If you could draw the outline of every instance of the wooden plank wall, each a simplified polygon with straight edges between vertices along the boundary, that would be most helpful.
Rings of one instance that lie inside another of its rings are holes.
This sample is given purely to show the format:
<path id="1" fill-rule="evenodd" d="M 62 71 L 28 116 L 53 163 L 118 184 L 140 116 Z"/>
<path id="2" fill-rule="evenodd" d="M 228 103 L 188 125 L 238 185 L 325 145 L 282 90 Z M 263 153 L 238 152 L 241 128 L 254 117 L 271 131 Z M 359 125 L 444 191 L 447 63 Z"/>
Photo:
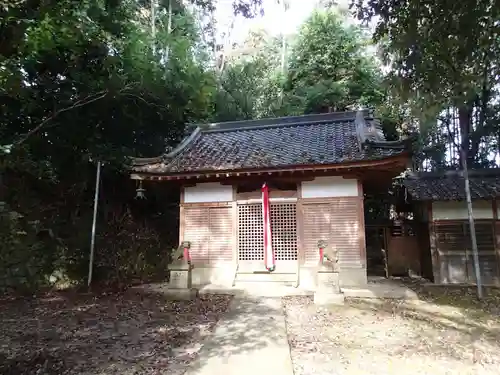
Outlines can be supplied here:
<path id="1" fill-rule="evenodd" d="M 301 238 L 305 265 L 309 265 L 318 264 L 319 256 L 317 245 L 318 240 L 325 240 L 333 249 L 337 249 L 338 253 L 340 266 L 362 267 L 365 263 L 365 253 L 364 222 L 362 214 L 361 216 L 363 200 L 358 197 L 339 197 L 335 198 L 307 199 L 302 199 L 300 203 L 303 227 Z"/>
<path id="2" fill-rule="evenodd" d="M 470 233 L 468 220 L 448 220 L 444 221 L 435 221 L 431 223 L 431 250 L 433 257 L 434 282 L 445 284 L 475 283 L 475 276 Z M 500 270 L 499 243 L 496 234 L 500 224 L 497 220 L 476 220 L 475 224 L 481 274 L 483 283 L 500 285 Z"/>
<path id="3" fill-rule="evenodd" d="M 194 204 L 182 206 L 181 224 L 182 236 L 181 241 L 191 241 L 191 256 L 194 265 L 219 265 L 232 262 L 234 244 L 233 209 L 231 204 L 224 205 L 208 205 Z"/>

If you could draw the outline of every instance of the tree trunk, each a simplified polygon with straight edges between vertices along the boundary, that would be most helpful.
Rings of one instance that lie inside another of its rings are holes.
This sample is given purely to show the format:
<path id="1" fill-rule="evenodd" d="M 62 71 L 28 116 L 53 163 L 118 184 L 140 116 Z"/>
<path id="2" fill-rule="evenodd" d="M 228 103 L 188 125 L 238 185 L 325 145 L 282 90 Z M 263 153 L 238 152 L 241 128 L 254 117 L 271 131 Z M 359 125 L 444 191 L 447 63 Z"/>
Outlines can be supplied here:
<path id="1" fill-rule="evenodd" d="M 483 294 L 481 276 L 479 264 L 479 259 L 475 226 L 470 189 L 468 166 L 473 166 L 474 159 L 476 152 L 472 153 L 470 147 L 470 136 L 472 132 L 472 107 L 466 104 L 458 109 L 459 119 L 459 123 L 461 134 L 461 141 L 459 145 L 460 159 L 461 168 L 463 172 L 464 182 L 464 188 L 466 199 L 471 239 L 472 251 L 475 274 L 476 278 L 477 292 L 478 299 L 483 299 Z"/>
<path id="2" fill-rule="evenodd" d="M 475 226 L 473 215 L 472 203 L 470 189 L 469 178 L 467 164 L 467 158 L 465 154 L 464 150 L 462 150 L 463 160 L 465 161 L 463 164 L 464 189 L 465 191 L 468 214 L 468 218 L 469 222 L 472 248 L 474 269 L 476 278 L 477 291 L 477 295 L 478 299 L 482 299 L 483 297 L 482 281 L 479 263 L 479 258 Z"/>
<path id="3" fill-rule="evenodd" d="M 458 108 L 458 116 L 461 138 L 459 154 L 460 156 L 460 165 L 463 170 L 466 161 L 469 168 L 474 166 L 474 158 L 476 154 L 471 152 L 470 136 L 472 131 L 472 107 L 465 104 Z"/>

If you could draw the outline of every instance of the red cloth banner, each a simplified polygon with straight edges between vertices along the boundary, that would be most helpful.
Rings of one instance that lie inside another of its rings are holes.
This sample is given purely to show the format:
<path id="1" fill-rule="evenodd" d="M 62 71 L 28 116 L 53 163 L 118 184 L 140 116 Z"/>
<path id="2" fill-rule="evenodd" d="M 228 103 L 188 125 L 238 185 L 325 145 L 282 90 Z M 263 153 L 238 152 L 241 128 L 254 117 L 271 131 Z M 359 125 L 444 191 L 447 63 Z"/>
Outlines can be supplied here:
<path id="1" fill-rule="evenodd" d="M 264 252 L 265 268 L 270 272 L 275 271 L 275 261 L 274 252 L 272 246 L 272 238 L 270 216 L 270 212 L 269 191 L 268 187 L 265 182 L 262 187 L 262 200 L 263 214 Z"/>
<path id="2" fill-rule="evenodd" d="M 186 246 L 183 250 L 184 255 L 183 256 L 186 261 L 186 262 L 190 264 L 191 262 L 191 257 L 189 251 L 189 250 Z"/>

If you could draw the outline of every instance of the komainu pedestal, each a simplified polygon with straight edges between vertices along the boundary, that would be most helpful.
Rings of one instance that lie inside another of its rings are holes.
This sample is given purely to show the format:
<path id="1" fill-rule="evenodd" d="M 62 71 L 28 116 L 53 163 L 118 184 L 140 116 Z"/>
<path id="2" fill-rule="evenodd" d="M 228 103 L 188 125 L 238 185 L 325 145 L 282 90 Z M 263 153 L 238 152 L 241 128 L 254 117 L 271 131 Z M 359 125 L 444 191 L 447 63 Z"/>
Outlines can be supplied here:
<path id="1" fill-rule="evenodd" d="M 191 289 L 191 269 L 189 264 L 185 264 L 182 262 L 174 262 L 168 266 L 170 273 L 169 287 L 173 289 Z"/>
<path id="2" fill-rule="evenodd" d="M 192 299 L 196 297 L 197 291 L 192 288 L 191 274 L 192 266 L 189 261 L 190 260 L 184 258 L 185 249 L 189 249 L 189 243 L 183 243 L 174 254 L 173 257 L 174 261 L 168 266 L 170 273 L 170 277 L 168 287 L 168 294 L 177 299 Z"/>
<path id="3" fill-rule="evenodd" d="M 314 294 L 314 303 L 319 305 L 338 304 L 344 304 L 344 295 L 340 292 L 337 252 L 325 250 L 323 259 L 320 259 L 317 271 L 317 277 L 316 290 Z M 322 242 L 318 243 L 318 247 L 325 249 L 326 247 Z M 323 250 L 319 253 L 323 254 Z"/>

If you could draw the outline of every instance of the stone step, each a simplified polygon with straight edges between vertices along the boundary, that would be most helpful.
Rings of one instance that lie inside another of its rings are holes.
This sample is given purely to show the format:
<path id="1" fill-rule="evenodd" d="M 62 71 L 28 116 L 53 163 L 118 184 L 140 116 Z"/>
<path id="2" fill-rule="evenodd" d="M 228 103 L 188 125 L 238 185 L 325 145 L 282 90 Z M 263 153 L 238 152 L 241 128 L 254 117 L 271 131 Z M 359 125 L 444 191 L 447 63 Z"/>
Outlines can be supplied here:
<path id="1" fill-rule="evenodd" d="M 297 279 L 297 275 L 293 273 L 261 273 L 241 272 L 237 272 L 235 280 L 237 282 L 255 282 L 260 283 L 264 282 L 277 283 L 295 283 Z"/>
<path id="2" fill-rule="evenodd" d="M 400 299 L 415 300 L 419 299 L 417 294 L 412 290 L 406 287 L 400 286 L 396 286 L 368 284 L 368 285 L 361 287 L 342 287 L 341 290 L 345 297 L 356 298 L 365 298 L 369 299 L 373 298 L 378 299 L 378 298 L 393 299 Z"/>
<path id="3" fill-rule="evenodd" d="M 298 295 L 313 295 L 312 291 L 296 288 L 294 286 L 273 282 L 269 283 L 263 282 L 259 283 L 251 282 L 241 282 L 232 287 L 223 286 L 212 284 L 203 286 L 198 290 L 199 294 L 224 294 L 256 296 L 269 297 L 297 296 Z"/>

